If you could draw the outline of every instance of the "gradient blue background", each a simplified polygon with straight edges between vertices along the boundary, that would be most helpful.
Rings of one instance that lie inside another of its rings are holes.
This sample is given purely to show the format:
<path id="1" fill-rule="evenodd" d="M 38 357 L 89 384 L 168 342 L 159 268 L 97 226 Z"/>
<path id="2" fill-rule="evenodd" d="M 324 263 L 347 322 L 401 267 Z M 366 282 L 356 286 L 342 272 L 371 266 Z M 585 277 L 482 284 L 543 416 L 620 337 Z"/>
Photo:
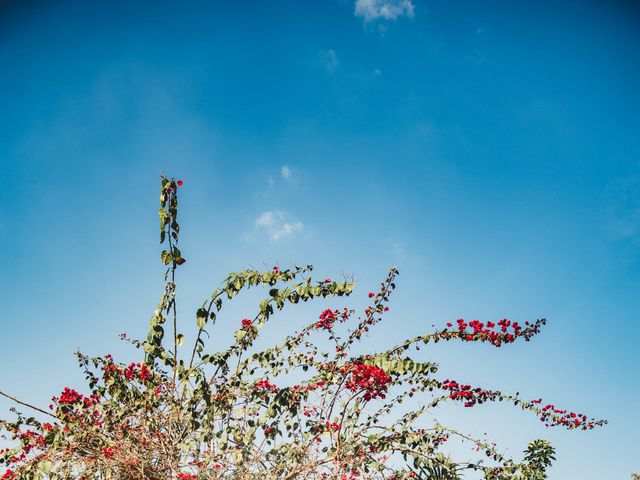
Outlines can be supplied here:
<path id="1" fill-rule="evenodd" d="M 348 0 L 268 2 L 0 2 L 0 388 L 42 405 L 66 384 L 83 385 L 71 352 L 81 346 L 86 353 L 132 355 L 116 338 L 122 330 L 141 337 L 162 289 L 156 214 L 160 171 L 182 179 L 182 250 L 188 261 L 180 270 L 181 313 L 185 323 L 226 272 L 250 266 L 314 262 L 320 277 L 353 273 L 361 286 L 351 303 L 361 306 L 392 264 L 401 271 L 391 317 L 368 342 L 377 349 L 460 317 L 488 320 L 550 318 L 550 324 L 534 342 L 495 349 L 480 345 L 445 345 L 422 354 L 441 362 L 443 374 L 490 388 L 515 391 L 609 419 L 609 426 L 590 433 L 544 429 L 535 418 L 503 405 L 443 411 L 444 419 L 470 433 L 485 433 L 515 454 L 532 438 L 548 438 L 559 450 L 551 479 L 621 479 L 640 469 L 640 362 L 637 348 L 640 276 L 640 9 L 623 2 L 481 2 L 414 0 L 414 15 L 365 23 Z M 273 339 L 310 319 L 320 304 L 284 315 L 272 327 Z M 225 318 L 235 327 L 251 297 Z M 262 227 L 255 222 L 267 211 L 274 221 Z"/>

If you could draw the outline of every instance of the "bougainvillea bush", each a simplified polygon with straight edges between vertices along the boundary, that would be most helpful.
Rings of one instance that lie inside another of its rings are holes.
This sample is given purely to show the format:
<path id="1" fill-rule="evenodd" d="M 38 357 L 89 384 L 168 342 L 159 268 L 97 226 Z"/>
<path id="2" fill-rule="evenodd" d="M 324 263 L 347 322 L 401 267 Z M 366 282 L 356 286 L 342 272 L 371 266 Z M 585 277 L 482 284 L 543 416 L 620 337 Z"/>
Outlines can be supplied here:
<path id="1" fill-rule="evenodd" d="M 35 414 L 33 418 L 14 410 L 14 418 L 0 425 L 13 446 L 0 452 L 1 480 L 18 479 L 281 480 L 456 479 L 471 471 L 485 479 L 544 479 L 555 450 L 543 439 L 531 442 L 521 458 L 509 458 L 488 441 L 471 437 L 425 417 L 446 401 L 474 409 L 483 403 L 504 401 L 538 416 L 544 425 L 586 431 L 606 423 L 536 399 L 526 400 L 517 395 L 465 384 L 462 379 L 438 378 L 438 364 L 411 359 L 410 352 L 435 342 L 483 342 L 494 348 L 532 338 L 541 331 L 545 319 L 523 324 L 505 319 L 495 322 L 458 320 L 381 352 L 355 355 L 352 349 L 386 316 L 398 272 L 393 268 L 378 288 L 368 294 L 369 303 L 361 312 L 350 308 L 332 309 L 318 305 L 317 314 L 308 324 L 270 348 L 257 348 L 257 340 L 277 312 L 299 302 L 350 296 L 354 282 L 311 278 L 313 267 L 273 268 L 263 272 L 248 270 L 230 274 L 194 314 L 198 333 L 190 346 L 179 331 L 176 301 L 176 269 L 185 261 L 179 249 L 178 193 L 183 182 L 162 177 L 160 203 L 161 260 L 166 267 L 164 292 L 151 320 L 146 340 L 124 339 L 140 350 L 139 363 L 123 364 L 110 356 L 93 357 L 77 354 L 89 384 L 79 390 L 68 388 L 53 398 L 48 408 L 38 408 L 0 392 Z M 263 286 L 266 298 L 246 318 L 224 319 L 236 323 L 235 337 L 224 351 L 209 351 L 205 344 L 226 304 L 244 290 Z M 471 445 L 469 458 L 454 459 L 447 455 L 447 442 L 455 438 Z"/>

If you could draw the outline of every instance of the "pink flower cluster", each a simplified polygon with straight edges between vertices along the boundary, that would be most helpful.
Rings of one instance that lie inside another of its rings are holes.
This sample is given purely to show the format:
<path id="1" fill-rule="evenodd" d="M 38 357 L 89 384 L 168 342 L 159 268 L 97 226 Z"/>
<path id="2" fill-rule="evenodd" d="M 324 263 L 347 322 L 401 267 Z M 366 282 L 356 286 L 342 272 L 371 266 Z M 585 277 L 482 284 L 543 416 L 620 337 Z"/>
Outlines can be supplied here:
<path id="1" fill-rule="evenodd" d="M 104 373 L 103 376 L 105 382 L 111 378 L 123 376 L 128 380 L 140 380 L 140 382 L 147 382 L 153 378 L 153 374 L 147 365 L 143 363 L 131 363 L 126 369 L 115 364 L 111 355 L 109 354 L 104 357 L 106 362 L 102 369 Z"/>
<path id="2" fill-rule="evenodd" d="M 143 382 L 150 380 L 153 376 L 150 370 L 146 364 L 135 363 L 131 363 L 124 372 L 124 376 L 129 380 L 138 379 Z"/>
<path id="3" fill-rule="evenodd" d="M 241 321 L 241 325 L 243 329 L 247 329 L 251 328 L 253 324 L 252 320 L 246 318 Z"/>
<path id="4" fill-rule="evenodd" d="M 261 380 L 256 383 L 254 387 L 254 391 L 262 393 L 269 392 L 275 392 L 279 391 L 279 388 L 268 380 Z"/>
<path id="5" fill-rule="evenodd" d="M 390 376 L 381 368 L 371 365 L 367 365 L 360 361 L 356 361 L 342 367 L 340 371 L 344 374 L 348 372 L 349 376 L 345 384 L 346 388 L 353 391 L 365 391 L 364 399 L 368 401 L 379 397 L 384 399 L 389 384 L 392 380 Z"/>
<path id="6" fill-rule="evenodd" d="M 494 400 L 498 395 L 490 390 L 484 390 L 480 388 L 474 388 L 469 385 L 462 385 L 455 381 L 446 379 L 440 386 L 445 390 L 450 391 L 449 398 L 456 400 L 464 401 L 464 407 L 472 407 L 477 403 L 482 403 L 487 400 Z"/>
<path id="7" fill-rule="evenodd" d="M 334 323 L 338 320 L 342 322 L 346 321 L 349 317 L 350 313 L 348 309 L 344 307 L 343 311 L 327 309 L 320 314 L 318 322 L 316 324 L 316 328 L 321 329 L 329 330 L 333 327 Z"/>
<path id="8" fill-rule="evenodd" d="M 477 341 L 488 342 L 499 348 L 503 344 L 513 343 L 517 338 L 522 337 L 527 341 L 540 331 L 542 325 L 547 321 L 543 319 L 539 320 L 532 324 L 525 322 L 525 329 L 517 322 L 513 322 L 507 319 L 500 320 L 496 323 L 491 321 L 484 323 L 477 320 L 473 320 L 467 323 L 464 319 L 457 319 L 457 331 L 448 329 L 453 327 L 453 323 L 447 323 L 447 327 L 438 335 L 444 339 L 458 338 L 464 341 Z"/>
<path id="9" fill-rule="evenodd" d="M 82 395 L 75 390 L 65 387 L 59 398 L 53 397 L 53 400 L 58 402 L 60 404 L 67 404 L 71 405 L 74 404 L 79 403 L 84 399 L 83 395 Z"/>
<path id="10" fill-rule="evenodd" d="M 596 426 L 596 422 L 592 421 L 588 421 L 587 416 L 584 414 L 572 412 L 564 409 L 559 409 L 552 404 L 548 404 L 541 408 L 540 420 L 544 422 L 547 427 L 559 425 L 574 428 L 579 428 L 583 430 L 588 430 L 592 429 Z M 539 404 L 543 401 L 540 399 L 530 401 L 533 404 Z"/>

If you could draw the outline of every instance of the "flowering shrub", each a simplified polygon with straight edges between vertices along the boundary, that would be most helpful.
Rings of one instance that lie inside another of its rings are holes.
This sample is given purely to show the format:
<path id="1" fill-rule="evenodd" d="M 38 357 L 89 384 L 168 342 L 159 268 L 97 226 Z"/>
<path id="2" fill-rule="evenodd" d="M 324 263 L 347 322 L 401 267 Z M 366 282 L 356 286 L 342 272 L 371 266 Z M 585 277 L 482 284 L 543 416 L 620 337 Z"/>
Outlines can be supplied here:
<path id="1" fill-rule="evenodd" d="M 430 343 L 442 341 L 486 342 L 497 348 L 521 339 L 528 341 L 540 331 L 546 320 L 521 324 L 504 319 L 497 322 L 462 321 L 405 341 L 385 351 L 355 356 L 351 349 L 385 316 L 398 272 L 392 268 L 359 317 L 353 309 L 320 309 L 318 317 L 274 346 L 258 349 L 255 342 L 276 312 L 294 304 L 330 297 L 347 297 L 355 289 L 352 281 L 311 280 L 312 266 L 231 273 L 195 313 L 197 332 L 189 349 L 178 327 L 175 273 L 185 261 L 179 249 L 178 190 L 183 182 L 163 177 L 160 200 L 160 240 L 166 247 L 160 258 L 166 267 L 164 292 L 152 316 L 147 339 L 137 341 L 121 335 L 142 353 L 140 363 L 120 364 L 109 355 L 94 357 L 76 354 L 89 384 L 81 391 L 67 388 L 52 400 L 48 410 L 26 404 L 5 393 L 0 393 L 37 413 L 35 418 L 16 412 L 16 418 L 0 424 L 13 446 L 0 452 L 0 479 L 247 480 L 336 479 L 340 480 L 458 478 L 471 469 L 487 479 L 544 479 L 555 450 L 544 440 L 532 441 L 521 459 L 508 458 L 491 442 L 471 437 L 437 422 L 427 422 L 424 414 L 447 402 L 458 402 L 470 409 L 486 402 L 507 401 L 538 416 L 546 426 L 588 430 L 606 423 L 550 404 L 448 379 L 438 380 L 438 364 L 414 360 L 408 353 Z M 236 320 L 238 327 L 226 350 L 207 352 L 204 343 L 225 305 L 244 290 L 257 287 L 270 289 L 252 317 Z M 453 438 L 470 444 L 476 452 L 458 462 L 446 455 L 446 443 Z M 421 402 L 417 408 L 403 408 L 403 402 L 417 395 Z"/>

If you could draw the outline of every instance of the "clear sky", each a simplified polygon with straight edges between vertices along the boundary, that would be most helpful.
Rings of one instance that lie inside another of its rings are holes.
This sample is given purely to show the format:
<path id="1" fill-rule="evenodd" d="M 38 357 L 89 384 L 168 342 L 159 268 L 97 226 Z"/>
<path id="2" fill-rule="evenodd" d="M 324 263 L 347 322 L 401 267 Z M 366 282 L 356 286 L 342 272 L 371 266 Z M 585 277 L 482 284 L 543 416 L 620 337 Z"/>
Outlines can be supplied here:
<path id="1" fill-rule="evenodd" d="M 368 342 L 376 349 L 459 318 L 530 320 L 546 316 L 551 322 L 535 341 L 499 349 L 478 345 L 446 345 L 422 354 L 441 363 L 443 374 L 484 387 L 509 390 L 609 419 L 609 425 L 593 433 L 544 429 L 535 418 L 503 405 L 443 412 L 450 422 L 471 433 L 485 433 L 515 454 L 532 438 L 549 438 L 559 450 L 551 479 L 597 480 L 623 478 L 640 469 L 640 356 L 637 348 L 640 278 L 640 10 L 630 2 L 513 2 L 437 0 L 352 0 L 221 2 L 40 1 L 0 1 L 0 307 L 0 388 L 42 405 L 66 384 L 83 385 L 71 352 L 80 346 L 86 353 L 132 355 L 116 339 L 121 330 L 142 336 L 162 288 L 156 216 L 160 172 L 182 178 L 182 250 L 188 261 L 180 270 L 181 311 L 186 322 L 226 272 L 246 267 L 314 263 L 320 277 L 353 274 L 361 286 L 350 303 L 360 306 L 393 264 L 401 271 L 391 317 Z M 300 313 L 316 315 L 320 305 L 284 316 L 271 330 L 274 339 L 302 323 Z M 227 320 L 233 325 L 249 305 L 249 297 Z"/>

